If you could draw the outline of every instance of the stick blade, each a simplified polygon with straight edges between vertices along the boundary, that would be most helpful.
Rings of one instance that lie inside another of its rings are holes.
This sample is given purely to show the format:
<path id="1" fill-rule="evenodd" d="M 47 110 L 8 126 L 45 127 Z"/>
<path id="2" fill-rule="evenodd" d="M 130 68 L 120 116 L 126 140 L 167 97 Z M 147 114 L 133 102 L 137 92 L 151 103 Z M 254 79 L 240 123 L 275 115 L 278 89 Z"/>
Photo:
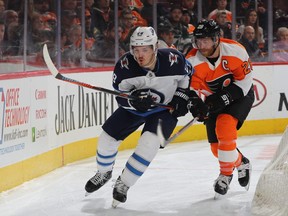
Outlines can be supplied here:
<path id="1" fill-rule="evenodd" d="M 43 57 L 46 64 L 51 74 L 55 77 L 57 76 L 59 72 L 57 68 L 55 66 L 50 57 L 49 52 L 47 46 L 47 44 L 44 44 L 43 49 Z"/>

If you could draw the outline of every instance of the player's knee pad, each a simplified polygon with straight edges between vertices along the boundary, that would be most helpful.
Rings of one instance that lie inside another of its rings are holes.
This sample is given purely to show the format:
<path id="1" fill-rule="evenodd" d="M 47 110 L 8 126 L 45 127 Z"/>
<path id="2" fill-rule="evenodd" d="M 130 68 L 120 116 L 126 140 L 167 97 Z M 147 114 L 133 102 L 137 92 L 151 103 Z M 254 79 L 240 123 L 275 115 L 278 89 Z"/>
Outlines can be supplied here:
<path id="1" fill-rule="evenodd" d="M 155 134 L 148 131 L 145 131 L 141 136 L 138 142 L 138 144 L 135 150 L 135 153 L 141 156 L 147 160 L 150 161 L 152 161 L 158 151 L 160 146 L 160 142 L 158 136 Z"/>
<path id="2" fill-rule="evenodd" d="M 238 120 L 232 116 L 228 114 L 221 114 L 217 117 L 216 126 L 216 134 L 219 141 L 235 141 L 237 138 L 237 126 Z"/>
<path id="3" fill-rule="evenodd" d="M 211 151 L 216 158 L 218 158 L 218 143 L 210 143 L 210 145 Z"/>
<path id="4" fill-rule="evenodd" d="M 112 137 L 104 131 L 103 130 L 98 139 L 98 143 L 97 152 L 104 155 L 109 155 L 113 154 L 118 151 L 118 148 L 121 142 L 121 140 L 117 140 Z"/>

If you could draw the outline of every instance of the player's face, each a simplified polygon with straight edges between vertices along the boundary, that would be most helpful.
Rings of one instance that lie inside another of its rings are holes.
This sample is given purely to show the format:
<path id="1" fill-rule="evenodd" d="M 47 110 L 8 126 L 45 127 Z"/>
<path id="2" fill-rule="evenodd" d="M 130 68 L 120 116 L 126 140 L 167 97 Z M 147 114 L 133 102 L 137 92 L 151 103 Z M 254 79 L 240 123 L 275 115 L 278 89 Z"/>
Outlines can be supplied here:
<path id="1" fill-rule="evenodd" d="M 153 63 L 155 56 L 155 54 L 153 50 L 153 47 L 148 45 L 149 46 L 136 46 L 133 48 L 133 52 L 135 60 L 136 60 L 141 67 L 145 67 L 151 64 L 152 61 Z"/>
<path id="2" fill-rule="evenodd" d="M 213 54 L 214 50 L 214 43 L 212 39 L 212 38 L 208 37 L 210 38 L 206 37 L 208 38 L 198 38 L 195 43 L 198 49 L 203 56 L 207 57 Z"/>

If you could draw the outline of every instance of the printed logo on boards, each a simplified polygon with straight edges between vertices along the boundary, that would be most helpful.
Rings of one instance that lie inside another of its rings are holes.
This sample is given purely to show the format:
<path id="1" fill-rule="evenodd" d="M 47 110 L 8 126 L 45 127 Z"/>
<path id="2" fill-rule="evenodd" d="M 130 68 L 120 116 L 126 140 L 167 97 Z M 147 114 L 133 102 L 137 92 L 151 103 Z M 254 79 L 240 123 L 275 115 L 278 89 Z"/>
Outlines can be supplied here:
<path id="1" fill-rule="evenodd" d="M 2 88 L 0 88 L 0 144 L 2 144 L 3 140 L 4 122 L 5 116 L 5 100 L 4 89 Z"/>
<path id="2" fill-rule="evenodd" d="M 36 89 L 35 92 L 35 99 L 38 100 L 46 99 L 47 95 L 46 90 Z"/>
<path id="3" fill-rule="evenodd" d="M 255 107 L 261 104 L 266 98 L 267 94 L 267 90 L 265 85 L 264 84 L 264 83 L 257 79 L 253 78 L 253 82 L 254 88 L 255 99 L 254 103 L 252 107 Z"/>
<path id="4" fill-rule="evenodd" d="M 35 127 L 32 127 L 32 142 L 35 142 L 36 140 L 35 131 Z"/>
<path id="5" fill-rule="evenodd" d="M 37 129 L 36 127 L 32 127 L 32 142 L 35 142 L 37 138 L 38 139 L 42 137 L 46 137 L 47 136 L 47 132 L 46 128 L 42 129 Z"/>

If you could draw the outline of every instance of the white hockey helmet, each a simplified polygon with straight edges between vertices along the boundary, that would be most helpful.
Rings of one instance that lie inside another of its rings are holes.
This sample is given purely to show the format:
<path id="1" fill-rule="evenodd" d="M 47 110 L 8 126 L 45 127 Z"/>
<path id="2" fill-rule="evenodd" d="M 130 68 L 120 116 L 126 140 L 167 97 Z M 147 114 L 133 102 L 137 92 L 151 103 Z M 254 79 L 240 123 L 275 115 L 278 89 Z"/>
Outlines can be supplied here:
<path id="1" fill-rule="evenodd" d="M 153 47 L 154 52 L 156 52 L 158 39 L 157 35 L 153 27 L 137 27 L 130 37 L 130 51 L 133 56 L 133 46 L 141 46 L 152 45 Z"/>

